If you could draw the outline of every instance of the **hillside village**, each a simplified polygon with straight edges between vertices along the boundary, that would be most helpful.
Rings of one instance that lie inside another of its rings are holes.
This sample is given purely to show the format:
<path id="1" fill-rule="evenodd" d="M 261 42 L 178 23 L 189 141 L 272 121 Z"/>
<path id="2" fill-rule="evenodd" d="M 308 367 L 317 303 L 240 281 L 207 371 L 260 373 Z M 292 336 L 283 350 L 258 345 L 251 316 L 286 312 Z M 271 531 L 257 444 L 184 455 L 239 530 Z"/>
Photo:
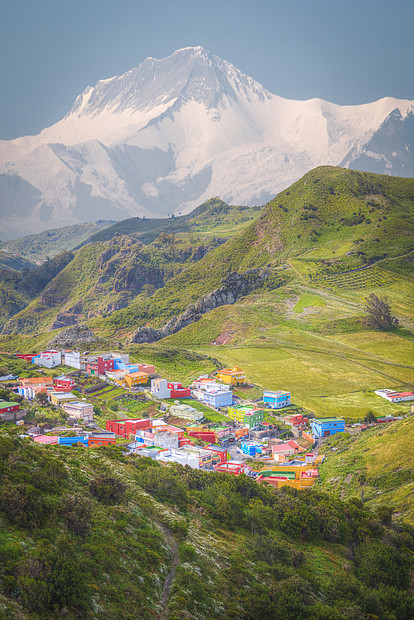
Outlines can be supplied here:
<path id="1" fill-rule="evenodd" d="M 349 423 L 342 417 L 319 417 L 292 404 L 292 393 L 281 390 L 262 390 L 259 398 L 242 398 L 234 389 L 249 385 L 249 379 L 240 367 L 223 368 L 210 375 L 198 376 L 187 386 L 158 376 L 154 364 L 130 362 L 128 353 L 84 353 L 74 350 L 47 350 L 35 355 L 17 353 L 16 357 L 37 367 L 37 376 L 20 378 L 11 374 L 0 377 L 1 387 L 11 400 L 0 400 L 0 422 L 19 425 L 23 437 L 45 446 L 56 445 L 68 447 L 81 446 L 88 448 L 119 445 L 130 456 L 148 457 L 163 464 L 178 463 L 196 469 L 233 475 L 245 474 L 260 483 L 279 488 L 285 486 L 301 489 L 312 487 L 319 478 L 319 465 L 324 461 L 323 444 L 325 439 L 338 433 L 359 433 L 374 425 L 388 423 L 401 419 L 401 415 L 374 416 L 360 423 Z M 31 424 L 32 415 L 26 413 L 35 403 L 57 411 L 64 424 Z M 383 388 L 374 393 L 396 404 L 414 400 L 414 392 L 397 393 Z M 103 412 L 96 399 L 103 395 L 111 397 L 112 407 Z M 49 377 L 46 372 L 63 367 L 64 373 Z M 143 413 L 139 416 L 128 415 L 137 406 Z"/>

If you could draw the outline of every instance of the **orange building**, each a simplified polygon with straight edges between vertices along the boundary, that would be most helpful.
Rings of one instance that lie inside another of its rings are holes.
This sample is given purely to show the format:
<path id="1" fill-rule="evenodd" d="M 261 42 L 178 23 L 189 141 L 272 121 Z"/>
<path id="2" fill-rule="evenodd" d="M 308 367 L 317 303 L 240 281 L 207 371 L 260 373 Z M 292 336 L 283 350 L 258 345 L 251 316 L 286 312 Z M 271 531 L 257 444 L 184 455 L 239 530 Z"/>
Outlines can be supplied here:
<path id="1" fill-rule="evenodd" d="M 127 374 L 126 373 L 124 380 L 127 387 L 131 388 L 139 385 L 146 384 L 148 381 L 148 374 L 144 372 L 135 372 Z"/>

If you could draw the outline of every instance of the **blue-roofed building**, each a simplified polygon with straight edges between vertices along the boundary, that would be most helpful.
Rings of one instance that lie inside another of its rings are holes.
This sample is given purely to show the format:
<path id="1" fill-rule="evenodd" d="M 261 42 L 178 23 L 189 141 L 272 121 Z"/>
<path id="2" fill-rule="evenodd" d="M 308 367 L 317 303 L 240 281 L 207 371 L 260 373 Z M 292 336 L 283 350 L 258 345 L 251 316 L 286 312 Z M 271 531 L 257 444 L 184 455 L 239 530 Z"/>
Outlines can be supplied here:
<path id="1" fill-rule="evenodd" d="M 282 408 L 291 405 L 291 393 L 283 391 L 277 390 L 279 391 L 264 390 L 263 397 L 263 402 L 265 406 L 269 408 L 276 409 Z"/>
<path id="2" fill-rule="evenodd" d="M 332 417 L 326 418 L 315 418 L 310 420 L 311 430 L 312 435 L 316 438 L 325 437 L 341 432 L 344 432 L 345 428 L 345 420 L 340 418 Z"/>
<path id="3" fill-rule="evenodd" d="M 63 437 L 59 436 L 57 444 L 61 445 L 70 446 L 70 447 L 79 443 L 80 443 L 88 447 L 88 436 L 65 437 Z"/>

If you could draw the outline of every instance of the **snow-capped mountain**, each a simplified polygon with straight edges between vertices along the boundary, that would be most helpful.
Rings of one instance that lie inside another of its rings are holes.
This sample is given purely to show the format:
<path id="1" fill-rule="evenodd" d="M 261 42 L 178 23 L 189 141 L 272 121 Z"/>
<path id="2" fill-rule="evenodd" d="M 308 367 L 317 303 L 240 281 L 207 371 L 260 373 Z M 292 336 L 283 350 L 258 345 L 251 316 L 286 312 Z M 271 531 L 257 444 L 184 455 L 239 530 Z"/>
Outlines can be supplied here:
<path id="1" fill-rule="evenodd" d="M 36 135 L 0 142 L 0 172 L 1 236 L 5 239 L 64 225 L 101 219 L 121 219 L 133 216 L 159 217 L 189 211 L 205 200 L 215 195 L 232 204 L 262 204 L 314 167 L 320 165 L 338 165 L 397 175 L 414 176 L 414 102 L 389 98 L 358 106 L 341 106 L 318 99 L 295 101 L 276 96 L 226 61 L 212 55 L 201 47 L 179 49 L 163 60 L 148 58 L 137 67 L 120 76 L 101 81 L 78 96 L 69 113 L 60 121 Z"/>

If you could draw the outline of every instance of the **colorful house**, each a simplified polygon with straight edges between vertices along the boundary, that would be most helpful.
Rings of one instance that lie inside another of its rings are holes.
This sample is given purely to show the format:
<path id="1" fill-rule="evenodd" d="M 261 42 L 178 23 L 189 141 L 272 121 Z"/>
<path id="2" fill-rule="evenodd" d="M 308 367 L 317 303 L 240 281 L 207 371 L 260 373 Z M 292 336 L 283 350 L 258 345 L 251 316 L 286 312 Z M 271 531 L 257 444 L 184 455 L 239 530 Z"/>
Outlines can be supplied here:
<path id="1" fill-rule="evenodd" d="M 132 372 L 125 374 L 124 380 L 126 385 L 126 386 L 130 388 L 145 384 L 148 382 L 148 374 L 144 372 Z"/>
<path id="2" fill-rule="evenodd" d="M 69 402 L 73 402 L 78 400 L 77 396 L 71 393 L 61 392 L 51 392 L 50 397 L 51 402 L 56 406 L 60 406 L 64 404 Z"/>
<path id="3" fill-rule="evenodd" d="M 232 385 L 236 385 L 236 386 L 244 384 L 246 381 L 246 374 L 238 367 L 234 367 L 232 368 L 228 368 L 222 369 L 217 372 L 217 378 L 227 384 Z"/>
<path id="4" fill-rule="evenodd" d="M 263 402 L 266 407 L 273 409 L 279 409 L 291 405 L 291 392 L 277 391 L 265 390 L 263 393 Z"/>
<path id="5" fill-rule="evenodd" d="M 127 438 L 128 437 L 135 434 L 139 430 L 145 430 L 152 429 L 152 423 L 151 419 L 147 418 L 148 419 L 138 419 L 106 420 L 106 430 L 114 433 L 119 436 Z"/>
<path id="6" fill-rule="evenodd" d="M 202 398 L 204 403 L 216 409 L 222 407 L 231 406 L 233 403 L 233 395 L 231 389 L 220 389 L 220 386 L 216 385 L 206 388 L 202 393 Z"/>
<path id="7" fill-rule="evenodd" d="M 69 392 L 74 389 L 76 385 L 75 381 L 71 378 L 64 375 L 62 375 L 53 379 L 53 385 L 54 391 L 59 392 Z"/>
<path id="8" fill-rule="evenodd" d="M 85 366 L 85 370 L 86 374 L 94 376 L 105 375 L 107 371 L 111 371 L 114 370 L 114 357 L 105 355 L 107 356 L 99 356 L 93 357 L 88 359 Z"/>
<path id="9" fill-rule="evenodd" d="M 219 462 L 222 463 L 226 462 L 228 456 L 226 447 L 219 446 L 217 445 L 211 444 L 207 446 L 204 449 L 209 450 L 218 456 L 220 460 Z"/>
<path id="10" fill-rule="evenodd" d="M 237 476 L 243 474 L 252 475 L 252 471 L 251 468 L 243 463 L 235 461 L 228 461 L 226 462 L 220 463 L 214 466 L 215 471 L 221 473 L 228 473 Z"/>
<path id="11" fill-rule="evenodd" d="M 13 402 L 4 401 L 0 401 L 0 415 L 5 414 L 7 414 L 19 411 L 20 406 L 19 403 Z"/>
<path id="12" fill-rule="evenodd" d="M 285 423 L 294 426 L 300 426 L 304 425 L 308 423 L 308 418 L 302 414 L 293 414 L 284 417 Z"/>
<path id="13" fill-rule="evenodd" d="M 376 390 L 374 393 L 384 398 L 390 402 L 394 403 L 403 402 L 407 401 L 414 400 L 414 392 L 398 392 L 388 389 L 381 390 Z"/>
<path id="14" fill-rule="evenodd" d="M 60 351 L 54 350 L 49 350 L 41 353 L 33 357 L 32 362 L 36 365 L 44 367 L 51 368 L 55 367 L 61 364 L 61 355 Z"/>
<path id="15" fill-rule="evenodd" d="M 158 398 L 163 399 L 176 398 L 174 399 L 185 398 L 191 398 L 191 390 L 188 388 L 183 388 L 182 383 L 174 382 L 168 382 L 164 379 L 158 378 L 151 380 L 151 386 L 150 390 L 152 394 Z"/>
<path id="16" fill-rule="evenodd" d="M 86 435 L 87 436 L 65 437 L 58 437 L 58 445 L 64 445 L 62 446 L 72 447 L 78 444 L 81 444 L 88 448 L 88 436 Z"/>
<path id="17" fill-rule="evenodd" d="M 19 385 L 23 386 L 34 385 L 39 385 L 52 386 L 53 382 L 52 377 L 34 377 L 30 378 L 25 378 L 19 379 Z"/>
<path id="18" fill-rule="evenodd" d="M 263 422 L 264 418 L 264 413 L 262 409 L 241 405 L 238 406 L 228 407 L 227 414 L 230 419 L 234 419 L 245 427 L 251 430 L 257 427 Z"/>
<path id="19" fill-rule="evenodd" d="M 334 417 L 326 418 L 315 418 L 310 420 L 311 431 L 313 436 L 316 438 L 325 437 L 335 434 L 339 432 L 344 432 L 345 428 L 345 422 L 343 419 Z"/>
<path id="20" fill-rule="evenodd" d="M 103 446 L 116 445 L 116 437 L 114 433 L 97 433 L 93 433 L 88 435 L 88 447 L 94 447 Z"/>
<path id="21" fill-rule="evenodd" d="M 285 462 L 287 456 L 291 456 L 296 454 L 300 450 L 300 446 L 293 440 L 291 440 L 286 442 L 278 444 L 272 445 L 272 455 L 274 460 L 281 462 Z"/>

